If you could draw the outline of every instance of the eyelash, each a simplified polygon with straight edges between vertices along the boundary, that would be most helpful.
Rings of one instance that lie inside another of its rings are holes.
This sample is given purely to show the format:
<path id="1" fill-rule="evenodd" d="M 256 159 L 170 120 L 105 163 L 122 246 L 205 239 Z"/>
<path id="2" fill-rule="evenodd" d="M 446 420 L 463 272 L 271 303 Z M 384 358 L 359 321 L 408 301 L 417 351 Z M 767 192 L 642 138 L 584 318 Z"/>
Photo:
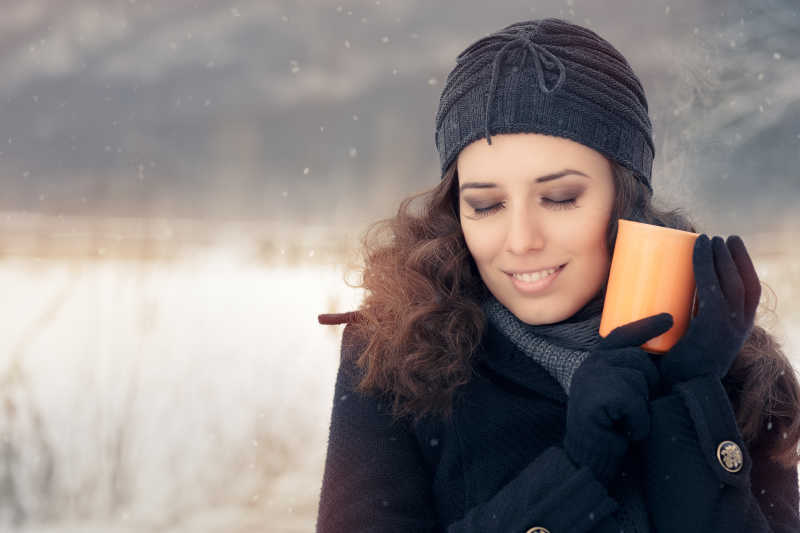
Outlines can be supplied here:
<path id="1" fill-rule="evenodd" d="M 555 201 L 544 198 L 543 201 L 547 204 L 551 205 L 550 209 L 554 209 L 557 210 L 573 208 L 576 203 L 576 198 L 562 201 Z M 473 208 L 476 217 L 480 218 L 488 215 L 495 211 L 501 209 L 504 204 L 503 202 L 487 208 Z"/>

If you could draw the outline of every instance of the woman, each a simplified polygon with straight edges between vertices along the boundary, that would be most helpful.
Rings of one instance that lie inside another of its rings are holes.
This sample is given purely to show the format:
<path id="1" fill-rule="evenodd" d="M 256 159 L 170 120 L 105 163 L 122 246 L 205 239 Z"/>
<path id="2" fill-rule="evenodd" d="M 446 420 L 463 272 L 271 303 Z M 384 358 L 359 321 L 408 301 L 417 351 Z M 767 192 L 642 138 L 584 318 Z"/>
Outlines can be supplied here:
<path id="1" fill-rule="evenodd" d="M 693 257 L 699 308 L 685 336 L 666 355 L 651 355 L 639 346 L 669 329 L 673 319 L 665 313 L 627 324 L 600 338 L 598 330 L 619 218 L 696 232 L 686 215 L 653 206 L 650 178 L 654 151 L 646 98 L 641 84 L 622 55 L 595 32 L 556 18 L 515 23 L 476 41 L 461 53 L 444 86 L 436 119 L 436 144 L 441 160 L 442 182 L 427 194 L 419 215 L 409 214 L 410 198 L 404 200 L 396 217 L 387 221 L 388 238 L 371 246 L 366 238 L 367 261 L 361 285 L 369 293 L 359 311 L 318 317 L 321 323 L 348 323 L 344 330 L 317 523 L 317 532 L 633 532 L 800 531 L 798 513 L 797 444 L 800 439 L 800 389 L 791 364 L 773 338 L 754 322 L 761 286 L 741 238 L 698 237 Z"/>

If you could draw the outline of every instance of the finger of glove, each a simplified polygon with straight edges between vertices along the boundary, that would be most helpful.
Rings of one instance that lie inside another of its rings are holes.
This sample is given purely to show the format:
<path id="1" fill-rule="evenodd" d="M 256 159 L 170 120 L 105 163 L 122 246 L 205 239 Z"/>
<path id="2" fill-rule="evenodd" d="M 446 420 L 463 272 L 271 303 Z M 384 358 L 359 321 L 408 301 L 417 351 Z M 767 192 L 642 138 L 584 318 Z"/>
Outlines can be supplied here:
<path id="1" fill-rule="evenodd" d="M 657 364 L 663 389 L 670 390 L 675 383 L 687 380 L 694 376 L 713 372 L 716 367 L 716 361 L 712 354 L 714 349 L 703 346 L 703 340 L 697 341 L 698 335 L 691 336 L 687 333 L 675 346 L 666 353 L 661 355 Z"/>
<path id="2" fill-rule="evenodd" d="M 724 312 L 725 304 L 724 299 L 715 268 L 711 241 L 706 234 L 701 234 L 695 241 L 693 256 L 693 266 L 698 297 L 698 319 L 709 314 L 714 315 Z"/>
<path id="3" fill-rule="evenodd" d="M 727 244 L 733 259 L 737 266 L 745 288 L 745 299 L 744 306 L 745 320 L 749 323 L 753 322 L 755 314 L 761 295 L 761 285 L 754 266 L 742 240 L 738 235 L 733 235 L 727 238 Z"/>
<path id="4" fill-rule="evenodd" d="M 616 403 L 612 403 L 607 407 L 609 416 L 614 420 L 612 428 L 620 428 L 630 440 L 638 441 L 643 440 L 650 432 L 650 416 L 648 408 L 647 388 L 640 373 L 637 377 L 631 376 L 631 380 L 627 382 L 628 386 L 621 389 L 620 393 L 616 398 Z"/>
<path id="5" fill-rule="evenodd" d="M 605 337 L 601 337 L 599 348 L 603 349 L 633 346 L 640 346 L 649 340 L 662 334 L 669 330 L 673 325 L 673 317 L 668 313 L 661 313 L 647 317 L 625 324 L 614 329 Z"/>
<path id="6" fill-rule="evenodd" d="M 660 373 L 658 368 L 647 352 L 637 347 L 625 347 L 621 348 L 596 350 L 580 365 L 573 375 L 570 386 L 570 396 L 573 391 L 587 386 L 596 390 L 599 386 L 608 387 L 607 383 L 616 381 L 618 373 L 631 370 L 635 371 L 641 374 L 650 389 L 655 389 L 660 381 Z"/>
<path id="7" fill-rule="evenodd" d="M 738 268 L 721 236 L 714 236 L 712 240 L 712 245 L 715 267 L 722 291 L 728 303 L 728 311 L 736 323 L 742 322 L 744 317 L 744 298 L 745 294 L 744 287 Z"/>
<path id="8" fill-rule="evenodd" d="M 634 371 L 641 375 L 648 389 L 655 389 L 660 380 L 660 374 L 658 368 L 649 355 L 649 354 L 640 348 L 630 348 L 622 350 L 616 351 L 608 355 L 608 365 L 613 368 L 618 372 Z M 643 393 L 646 397 L 649 390 L 644 390 Z"/>
<path id="9" fill-rule="evenodd" d="M 649 416 L 647 408 L 648 388 L 642 373 L 632 370 L 624 370 L 619 375 L 611 390 L 605 391 L 587 410 L 589 414 L 589 421 L 594 425 L 617 433 L 622 432 L 630 438 L 645 436 L 649 430 Z"/>
<path id="10" fill-rule="evenodd" d="M 650 431 L 650 415 L 647 400 L 641 397 L 638 397 L 629 404 L 626 413 L 625 421 L 629 438 L 634 441 L 640 441 L 646 438 Z"/>

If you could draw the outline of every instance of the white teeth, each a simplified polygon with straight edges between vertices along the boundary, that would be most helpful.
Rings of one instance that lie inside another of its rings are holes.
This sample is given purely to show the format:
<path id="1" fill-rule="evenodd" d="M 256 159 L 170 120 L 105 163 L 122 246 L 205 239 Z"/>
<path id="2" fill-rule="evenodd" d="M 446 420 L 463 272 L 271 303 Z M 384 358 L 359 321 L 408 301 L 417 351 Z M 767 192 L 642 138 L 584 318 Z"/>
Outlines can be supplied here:
<path id="1" fill-rule="evenodd" d="M 513 278 L 514 277 L 523 281 L 528 282 L 533 282 L 539 280 L 548 276 L 555 272 L 559 268 L 555 268 L 530 274 L 526 273 L 524 274 L 513 274 Z"/>

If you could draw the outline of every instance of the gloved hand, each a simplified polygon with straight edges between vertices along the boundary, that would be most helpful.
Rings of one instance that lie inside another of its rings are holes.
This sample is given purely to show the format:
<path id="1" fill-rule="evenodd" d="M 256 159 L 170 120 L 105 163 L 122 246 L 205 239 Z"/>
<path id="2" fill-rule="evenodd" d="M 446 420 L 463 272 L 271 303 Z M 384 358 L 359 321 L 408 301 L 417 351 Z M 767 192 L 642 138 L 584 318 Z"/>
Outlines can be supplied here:
<path id="1" fill-rule="evenodd" d="M 659 356 L 656 361 L 665 391 L 670 391 L 674 384 L 697 376 L 710 375 L 721 379 L 725 376 L 753 328 L 755 312 L 760 298 L 761 286 L 753 264 L 741 238 L 735 235 L 729 237 L 726 242 L 718 235 L 709 241 L 707 234 L 701 234 L 695 241 L 693 256 L 693 265 L 697 291 L 697 314 L 691 320 L 687 331 L 669 351 Z"/>
<path id="2" fill-rule="evenodd" d="M 629 440 L 642 441 L 650 432 L 649 400 L 652 392 L 659 384 L 658 370 L 649 353 L 639 347 L 649 340 L 664 333 L 673 326 L 673 318 L 667 313 L 661 313 L 616 327 L 596 347 L 574 373 L 568 397 L 565 436 L 563 442 L 566 453 L 576 464 L 590 467 L 596 478 L 606 486 L 615 475 L 627 451 Z"/>

